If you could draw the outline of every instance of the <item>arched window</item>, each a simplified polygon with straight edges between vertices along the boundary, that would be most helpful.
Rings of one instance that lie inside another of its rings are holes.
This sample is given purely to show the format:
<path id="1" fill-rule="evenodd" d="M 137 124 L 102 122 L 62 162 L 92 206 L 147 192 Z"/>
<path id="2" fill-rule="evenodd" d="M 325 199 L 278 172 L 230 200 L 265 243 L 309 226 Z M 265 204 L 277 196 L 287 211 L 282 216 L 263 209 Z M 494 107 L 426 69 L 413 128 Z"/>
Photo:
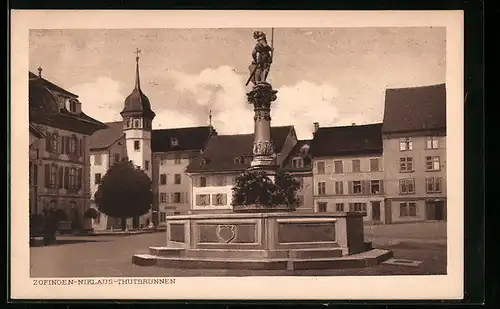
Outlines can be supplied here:
<path id="1" fill-rule="evenodd" d="M 77 149 L 78 137 L 77 139 L 76 135 L 72 135 L 71 139 L 70 140 L 69 147 L 69 151 L 70 155 L 74 155 L 73 156 L 77 154 Z"/>

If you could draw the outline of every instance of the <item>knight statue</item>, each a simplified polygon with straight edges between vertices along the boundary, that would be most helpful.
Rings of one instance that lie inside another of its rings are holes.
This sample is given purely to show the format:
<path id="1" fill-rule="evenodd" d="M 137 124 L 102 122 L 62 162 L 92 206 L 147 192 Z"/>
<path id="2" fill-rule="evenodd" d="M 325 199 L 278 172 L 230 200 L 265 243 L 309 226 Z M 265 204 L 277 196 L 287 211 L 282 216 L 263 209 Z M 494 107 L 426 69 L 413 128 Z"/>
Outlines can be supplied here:
<path id="1" fill-rule="evenodd" d="M 253 34 L 253 38 L 257 41 L 255 46 L 252 52 L 252 63 L 249 67 L 250 73 L 251 74 L 249 80 L 255 85 L 256 85 L 262 82 L 265 82 L 269 73 L 271 62 L 272 64 L 272 56 L 273 48 L 268 45 L 265 33 L 261 31 L 255 31 Z"/>

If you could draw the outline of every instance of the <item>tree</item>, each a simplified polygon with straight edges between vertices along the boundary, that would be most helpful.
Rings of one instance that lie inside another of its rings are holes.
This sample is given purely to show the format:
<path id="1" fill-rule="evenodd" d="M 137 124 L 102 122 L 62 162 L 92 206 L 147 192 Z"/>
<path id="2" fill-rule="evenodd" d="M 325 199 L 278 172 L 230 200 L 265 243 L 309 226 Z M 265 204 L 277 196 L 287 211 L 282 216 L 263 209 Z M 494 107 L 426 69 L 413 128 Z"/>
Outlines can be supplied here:
<path id="1" fill-rule="evenodd" d="M 269 207 L 276 205 L 285 205 L 294 210 L 298 203 L 297 193 L 300 188 L 300 183 L 287 172 L 279 170 L 276 175 L 274 184 L 264 171 L 246 171 L 236 178 L 236 185 L 232 188 L 233 192 L 233 205 L 247 205 L 257 204 Z"/>
<path id="2" fill-rule="evenodd" d="M 99 214 L 99 212 L 94 208 L 88 208 L 84 213 L 84 217 L 90 219 L 94 219 L 98 218 Z"/>
<path id="3" fill-rule="evenodd" d="M 127 218 L 136 217 L 146 214 L 150 210 L 153 199 L 152 188 L 152 184 L 147 174 L 137 167 L 130 161 L 125 159 L 114 164 L 102 178 L 97 191 L 94 196 L 97 207 L 99 211 L 111 217 L 122 219 L 122 229 L 125 229 Z"/>

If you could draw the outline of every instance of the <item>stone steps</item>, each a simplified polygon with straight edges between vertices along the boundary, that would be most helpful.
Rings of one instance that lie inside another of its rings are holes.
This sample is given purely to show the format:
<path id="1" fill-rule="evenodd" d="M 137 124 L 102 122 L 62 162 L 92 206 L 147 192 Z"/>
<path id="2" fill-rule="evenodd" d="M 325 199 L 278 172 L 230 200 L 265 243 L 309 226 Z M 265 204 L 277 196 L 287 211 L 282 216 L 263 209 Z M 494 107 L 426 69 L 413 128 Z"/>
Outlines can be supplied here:
<path id="1" fill-rule="evenodd" d="M 375 266 L 392 257 L 392 251 L 373 249 L 362 253 L 338 257 L 306 258 L 217 258 L 166 256 L 161 256 L 150 254 L 138 254 L 133 256 L 132 261 L 135 265 L 144 266 L 156 266 L 168 268 L 207 269 L 248 269 L 255 270 L 276 269 L 289 270 L 312 269 L 358 268 Z M 176 249 L 179 253 L 183 250 Z M 173 252 L 176 250 L 169 249 Z"/>

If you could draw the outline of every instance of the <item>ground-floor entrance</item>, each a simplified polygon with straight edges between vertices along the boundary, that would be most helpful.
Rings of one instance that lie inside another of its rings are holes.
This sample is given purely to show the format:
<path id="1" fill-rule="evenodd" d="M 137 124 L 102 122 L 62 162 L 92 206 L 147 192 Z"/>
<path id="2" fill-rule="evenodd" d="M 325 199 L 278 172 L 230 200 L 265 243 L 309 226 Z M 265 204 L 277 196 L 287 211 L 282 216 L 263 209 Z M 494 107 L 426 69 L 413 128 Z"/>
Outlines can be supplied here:
<path id="1" fill-rule="evenodd" d="M 445 201 L 439 200 L 433 200 L 431 201 L 426 201 L 426 220 L 434 220 L 441 221 L 446 220 L 446 205 Z"/>

